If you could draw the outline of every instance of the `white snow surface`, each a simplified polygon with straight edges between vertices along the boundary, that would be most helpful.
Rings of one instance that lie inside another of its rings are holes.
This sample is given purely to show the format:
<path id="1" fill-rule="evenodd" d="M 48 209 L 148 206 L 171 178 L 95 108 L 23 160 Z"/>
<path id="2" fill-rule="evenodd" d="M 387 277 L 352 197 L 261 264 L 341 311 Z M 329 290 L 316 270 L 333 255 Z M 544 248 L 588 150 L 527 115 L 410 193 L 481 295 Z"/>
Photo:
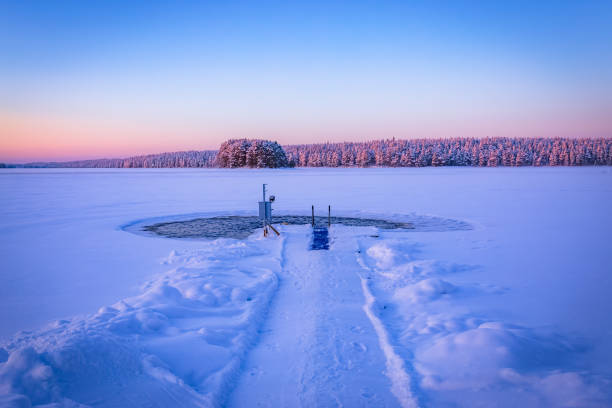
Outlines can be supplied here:
<path id="1" fill-rule="evenodd" d="M 198 170 L 0 170 L 0 322 L 0 406 L 113 407 L 136 406 L 399 406 L 602 407 L 612 405 L 612 277 L 612 247 L 608 238 L 612 227 L 612 168 L 590 168 Z M 286 213 L 307 214 L 311 203 L 323 211 L 329 203 L 335 215 L 377 214 L 382 217 L 423 220 L 423 229 L 398 231 L 332 226 L 329 251 L 308 251 L 309 226 L 280 226 L 282 236 L 264 239 L 257 233 L 246 240 L 174 240 L 133 234 L 121 228 L 142 219 L 184 217 L 188 214 L 254 214 L 263 181 L 277 197 L 275 208 Z M 468 222 L 473 229 L 453 229 L 453 220 Z M 427 220 L 438 220 L 427 229 Z"/>

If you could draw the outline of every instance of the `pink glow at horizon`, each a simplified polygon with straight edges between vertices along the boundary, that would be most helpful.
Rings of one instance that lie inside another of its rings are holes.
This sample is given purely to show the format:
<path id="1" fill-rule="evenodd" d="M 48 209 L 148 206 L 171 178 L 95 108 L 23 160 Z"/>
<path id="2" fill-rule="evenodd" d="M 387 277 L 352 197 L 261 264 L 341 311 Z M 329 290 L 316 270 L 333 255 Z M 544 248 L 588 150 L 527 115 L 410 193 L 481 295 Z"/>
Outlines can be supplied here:
<path id="1" fill-rule="evenodd" d="M 584 119 L 567 117 L 544 120 L 501 118 L 490 118 L 486 121 L 475 121 L 447 120 L 441 123 L 423 118 L 408 121 L 394 120 L 379 121 L 357 120 L 353 123 L 344 123 L 340 121 L 319 121 L 315 123 L 302 123 L 295 129 L 288 123 L 279 122 L 273 125 L 264 123 L 242 124 L 231 126 L 184 126 L 174 123 L 134 123 L 71 119 L 51 116 L 0 115 L 0 162 L 17 163 L 40 161 L 61 161 L 119 157 L 187 150 L 215 150 L 225 139 L 242 137 L 275 139 L 282 144 L 300 144 L 304 143 L 358 141 L 391 138 L 498 137 L 580 137 L 585 135 L 595 137 L 606 137 L 612 134 L 609 121 L 604 117 Z"/>
<path id="2" fill-rule="evenodd" d="M 171 146 L 174 151 L 183 150 L 204 150 L 216 147 L 192 140 L 177 140 L 169 130 L 143 126 L 137 129 L 129 125 L 120 126 L 111 123 L 57 118 L 47 116 L 34 118 L 26 116 L 0 116 L 0 134 L 11 136 L 0 139 L 0 161 L 20 163 L 34 161 L 56 161 L 128 156 L 164 152 Z"/>

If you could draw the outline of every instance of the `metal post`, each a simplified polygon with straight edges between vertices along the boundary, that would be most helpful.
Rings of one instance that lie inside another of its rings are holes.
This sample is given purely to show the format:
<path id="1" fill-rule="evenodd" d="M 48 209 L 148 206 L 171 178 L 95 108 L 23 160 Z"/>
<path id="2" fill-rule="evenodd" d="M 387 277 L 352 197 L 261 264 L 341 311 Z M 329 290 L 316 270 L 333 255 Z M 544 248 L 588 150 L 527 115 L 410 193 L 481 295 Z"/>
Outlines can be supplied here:
<path id="1" fill-rule="evenodd" d="M 312 205 L 312 227 L 316 226 L 315 225 L 314 210 L 314 205 Z"/>
<path id="2" fill-rule="evenodd" d="M 266 227 L 267 223 L 265 208 L 265 204 L 264 205 L 264 209 L 263 226 L 264 237 L 267 237 L 267 231 Z M 266 185 L 264 182 L 263 187 L 263 202 L 265 203 L 266 199 Z"/>
<path id="3" fill-rule="evenodd" d="M 331 227 L 331 205 L 329 205 L 328 208 L 328 227 Z"/>

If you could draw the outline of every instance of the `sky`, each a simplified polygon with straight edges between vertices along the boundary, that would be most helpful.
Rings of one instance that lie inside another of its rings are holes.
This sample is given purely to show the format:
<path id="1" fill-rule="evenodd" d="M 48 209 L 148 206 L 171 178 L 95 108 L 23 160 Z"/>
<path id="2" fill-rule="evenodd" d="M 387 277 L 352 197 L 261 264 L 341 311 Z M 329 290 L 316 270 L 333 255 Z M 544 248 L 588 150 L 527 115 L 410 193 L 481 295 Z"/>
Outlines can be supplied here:
<path id="1" fill-rule="evenodd" d="M 368 140 L 386 138 L 496 137 L 612 137 L 612 1 L 310 1 L 304 2 L 238 1 L 200 2 L 180 1 L 56 1 L 0 0 L 0 162 L 13 163 L 129 156 L 167 151 L 214 149 L 227 138 L 244 137 L 274 139 L 283 144 Z"/>

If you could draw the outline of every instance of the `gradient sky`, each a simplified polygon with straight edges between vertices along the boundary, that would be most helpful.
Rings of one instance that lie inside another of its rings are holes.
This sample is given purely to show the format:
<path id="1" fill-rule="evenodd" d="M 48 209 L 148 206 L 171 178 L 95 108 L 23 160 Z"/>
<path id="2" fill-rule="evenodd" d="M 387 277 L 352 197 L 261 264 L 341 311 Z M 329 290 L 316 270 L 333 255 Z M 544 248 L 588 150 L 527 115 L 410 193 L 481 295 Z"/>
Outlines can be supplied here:
<path id="1" fill-rule="evenodd" d="M 612 137 L 612 1 L 416 1 L 200 2 L 178 1 L 0 1 L 0 161 L 13 162 L 125 156 L 175 150 L 215 148 L 228 137 L 272 138 L 284 144 L 385 138 L 517 136 L 542 137 Z"/>

